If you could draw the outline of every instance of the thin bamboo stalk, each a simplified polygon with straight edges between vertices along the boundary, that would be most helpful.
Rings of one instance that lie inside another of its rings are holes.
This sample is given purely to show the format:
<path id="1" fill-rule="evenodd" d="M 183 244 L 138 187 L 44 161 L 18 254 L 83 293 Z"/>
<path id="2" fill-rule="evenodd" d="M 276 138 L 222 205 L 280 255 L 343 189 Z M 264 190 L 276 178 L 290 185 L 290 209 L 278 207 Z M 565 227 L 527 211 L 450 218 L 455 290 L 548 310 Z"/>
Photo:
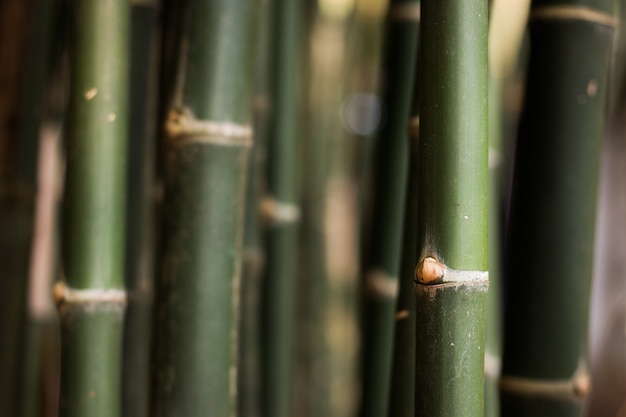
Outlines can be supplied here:
<path id="1" fill-rule="evenodd" d="M 152 325 L 151 320 L 154 279 L 154 259 L 155 159 L 156 82 L 158 74 L 156 70 L 156 21 L 159 4 L 158 0 L 140 2 L 131 6 L 131 87 L 128 156 L 130 161 L 127 180 L 128 194 L 127 200 L 126 257 L 125 267 L 128 302 L 124 326 L 124 350 L 122 404 L 122 415 L 130 417 L 147 417 L 149 409 L 149 381 Z"/>
<path id="2" fill-rule="evenodd" d="M 85 0 L 71 3 L 71 84 L 66 157 L 67 163 L 65 190 L 63 243 L 62 248 L 63 274 L 55 289 L 55 296 L 59 309 L 62 330 L 60 413 L 61 417 L 93 416 L 112 417 L 119 416 L 122 357 L 122 329 L 126 298 L 124 287 L 124 247 L 127 111 L 129 2 L 120 0 Z"/>
<path id="3" fill-rule="evenodd" d="M 261 309 L 262 287 L 262 278 L 265 262 L 265 255 L 262 245 L 260 208 L 262 195 L 265 188 L 265 159 L 271 102 L 270 95 L 270 76 L 272 72 L 272 62 L 271 55 L 274 0 L 268 0 L 260 3 L 257 20 L 255 52 L 256 56 L 255 63 L 254 114 L 253 125 L 255 137 L 249 163 L 246 194 L 245 222 L 243 244 L 243 264 L 241 288 L 241 311 L 239 344 L 240 370 L 238 381 L 238 409 L 240 417 L 255 417 L 261 414 L 261 328 L 262 316 Z"/>
<path id="4" fill-rule="evenodd" d="M 299 162 L 298 84 L 301 19 L 301 5 L 291 0 L 282 0 L 275 3 L 273 25 L 275 29 L 272 74 L 272 109 L 268 139 L 267 192 L 263 207 L 267 222 L 266 238 L 267 264 L 263 286 L 263 311 L 262 400 L 262 416 L 286 417 L 292 415 L 292 380 L 294 356 L 295 304 L 298 264 L 298 238 L 300 213 L 299 202 L 299 176 L 297 172 Z"/>
<path id="5" fill-rule="evenodd" d="M 157 303 L 154 383 L 151 413 L 155 416 L 196 416 L 199 411 L 209 416 L 236 415 L 238 316 L 245 184 L 252 134 L 250 125 L 252 89 L 252 52 L 256 3 L 251 0 L 189 0 L 182 4 L 182 37 L 176 87 L 166 125 L 164 225 L 163 233 L 162 272 L 158 285 Z"/>
<path id="6" fill-rule="evenodd" d="M 421 107 L 419 157 L 420 161 L 418 231 L 418 264 L 416 270 L 416 404 L 415 415 L 440 416 L 483 416 L 484 321 L 488 281 L 487 264 L 488 178 L 487 155 L 487 115 L 487 1 L 424 0 L 421 4 L 422 27 L 421 38 Z"/>
<path id="7" fill-rule="evenodd" d="M 410 149 L 405 215 L 400 271 L 398 300 L 396 306 L 394 339 L 392 361 L 392 372 L 390 388 L 389 416 L 400 417 L 415 417 L 415 370 L 416 330 L 414 275 L 414 269 L 416 262 L 416 251 L 418 199 L 417 190 L 419 170 L 418 161 L 419 119 L 418 113 L 416 105 L 409 123 Z"/>
<path id="8" fill-rule="evenodd" d="M 505 274 L 507 281 L 506 313 L 501 400 L 503 414 L 509 416 L 577 416 L 582 414 L 584 400 L 590 385 L 587 370 L 587 316 L 592 265 L 595 213 L 600 151 L 604 120 L 608 64 L 615 24 L 612 0 L 575 2 L 533 1 L 530 15 L 531 48 L 527 79 L 527 90 L 518 139 L 507 240 Z"/>
<path id="9" fill-rule="evenodd" d="M 400 271 L 401 247 L 409 155 L 408 125 L 414 81 L 417 45 L 419 33 L 419 0 L 393 0 L 388 13 L 386 69 L 386 83 L 383 100 L 387 105 L 387 119 L 378 136 L 376 149 L 375 196 L 372 219 L 372 241 L 365 280 L 366 298 L 364 310 L 363 361 L 364 367 L 362 415 L 370 417 L 385 416 L 389 407 L 393 344 L 394 320 L 398 290 L 398 275 Z"/>

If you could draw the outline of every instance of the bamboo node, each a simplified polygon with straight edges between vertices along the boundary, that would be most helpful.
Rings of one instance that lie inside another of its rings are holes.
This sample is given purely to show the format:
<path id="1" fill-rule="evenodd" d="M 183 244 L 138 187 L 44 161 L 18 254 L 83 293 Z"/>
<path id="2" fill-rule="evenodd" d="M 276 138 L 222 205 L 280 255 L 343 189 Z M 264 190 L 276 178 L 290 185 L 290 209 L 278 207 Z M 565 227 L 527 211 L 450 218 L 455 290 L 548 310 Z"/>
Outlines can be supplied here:
<path id="1" fill-rule="evenodd" d="M 445 270 L 445 266 L 434 258 L 429 256 L 422 259 L 416 268 L 415 275 L 417 279 L 420 283 L 427 284 L 432 284 L 437 283 L 443 281 Z"/>
<path id="2" fill-rule="evenodd" d="M 501 378 L 500 385 L 503 391 L 526 396 L 538 396 L 552 398 L 559 398 L 577 401 L 583 400 L 591 390 L 591 383 L 589 375 L 584 368 L 579 368 L 570 380 L 544 380 L 513 376 L 504 376 Z"/>
<path id="3" fill-rule="evenodd" d="M 86 306 L 118 306 L 122 307 L 126 305 L 127 295 L 125 289 L 77 289 L 71 288 L 66 284 L 64 280 L 60 280 L 55 284 L 53 292 L 54 294 L 54 299 L 59 309 L 66 306 L 75 306 L 79 305 Z"/>
<path id="4" fill-rule="evenodd" d="M 188 111 L 172 111 L 169 115 L 165 127 L 165 131 L 168 143 L 173 146 L 182 146 L 192 144 L 208 144 L 226 146 L 233 146 L 248 147 L 252 146 L 252 130 L 250 126 L 229 122 L 223 122 L 203 120 L 198 120 Z"/>
<path id="5" fill-rule="evenodd" d="M 584 6 L 579 6 L 560 5 L 556 6 L 546 6 L 536 7 L 531 10 L 529 18 L 529 21 L 562 20 L 580 20 L 598 24 L 614 28 L 618 26 L 618 20 L 614 17 L 607 13 Z"/>
<path id="6" fill-rule="evenodd" d="M 406 3 L 402 4 L 395 4 L 390 8 L 389 13 L 389 19 L 394 20 L 420 22 L 421 18 L 421 9 L 419 3 L 415 3 L 409 4 Z"/>
<path id="7" fill-rule="evenodd" d="M 456 270 L 448 267 L 432 256 L 425 256 L 418 264 L 415 271 L 415 277 L 417 282 L 421 284 L 429 285 L 447 283 L 488 283 L 488 271 L 460 270 Z"/>
<path id="8" fill-rule="evenodd" d="M 298 205 L 292 203 L 280 201 L 270 196 L 265 196 L 260 203 L 260 214 L 262 219 L 272 225 L 280 225 L 296 223 L 300 218 L 300 209 Z"/>
<path id="9" fill-rule="evenodd" d="M 377 299 L 396 299 L 399 291 L 398 279 L 389 275 L 383 271 L 378 269 L 376 269 L 369 272 L 366 278 L 365 287 L 367 295 Z"/>

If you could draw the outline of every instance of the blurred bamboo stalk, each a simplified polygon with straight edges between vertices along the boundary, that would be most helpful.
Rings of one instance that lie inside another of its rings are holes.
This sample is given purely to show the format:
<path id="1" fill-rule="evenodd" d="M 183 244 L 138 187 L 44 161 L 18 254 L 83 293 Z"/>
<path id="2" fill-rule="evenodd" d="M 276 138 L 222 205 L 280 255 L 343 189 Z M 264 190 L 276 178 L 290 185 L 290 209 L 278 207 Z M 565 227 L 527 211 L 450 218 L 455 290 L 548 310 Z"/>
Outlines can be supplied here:
<path id="1" fill-rule="evenodd" d="M 531 43 L 525 103 L 519 130 L 507 237 L 505 274 L 507 281 L 506 315 L 501 394 L 502 414 L 509 416 L 578 416 L 582 414 L 586 395 L 590 387 L 587 365 L 587 315 L 592 264 L 595 214 L 600 151 L 603 132 L 608 65 L 615 23 L 612 0 L 564 2 L 544 0 L 533 1 L 530 16 L 530 35 Z"/>
<path id="2" fill-rule="evenodd" d="M 163 73 L 175 77 L 173 96 L 169 98 L 170 111 L 165 122 L 165 183 L 163 245 L 157 302 L 154 383 L 152 394 L 152 415 L 157 416 L 196 416 L 199 410 L 211 416 L 235 416 L 236 411 L 238 320 L 245 184 L 252 137 L 251 120 L 253 45 L 256 11 L 256 2 L 252 0 L 189 0 L 180 4 L 180 36 L 176 38 L 180 52 L 177 70 Z M 170 34 L 165 33 L 166 40 L 172 41 Z"/>
<path id="3" fill-rule="evenodd" d="M 263 342 L 262 367 L 262 416 L 286 417 L 292 415 L 292 380 L 294 357 L 295 305 L 298 265 L 298 238 L 300 214 L 299 199 L 299 176 L 297 172 L 300 154 L 300 141 L 298 116 L 300 112 L 298 99 L 300 34 L 302 18 L 302 9 L 298 2 L 290 0 L 278 0 L 273 8 L 274 46 L 271 76 L 272 108 L 267 146 L 267 196 L 263 199 L 262 209 L 267 225 L 265 236 L 267 262 L 263 284 L 263 313 L 262 334 Z"/>
<path id="4" fill-rule="evenodd" d="M 484 412 L 483 381 L 485 307 L 488 283 L 487 261 L 488 181 L 487 155 L 488 151 L 487 130 L 488 115 L 487 100 L 487 1 L 477 0 L 460 2 L 448 0 L 423 0 L 421 4 L 422 20 L 420 67 L 421 75 L 419 174 L 418 252 L 419 262 L 416 269 L 416 415 L 439 416 L 482 416 Z"/>
<path id="5" fill-rule="evenodd" d="M 362 415 L 367 417 L 386 416 L 389 406 L 396 299 L 398 293 L 403 224 L 409 155 L 408 125 L 414 81 L 419 24 L 419 0 L 392 0 L 388 13 L 385 66 L 385 83 L 383 97 L 387 110 L 387 117 L 378 136 L 375 154 L 375 196 L 372 220 L 372 232 L 366 271 L 365 289 L 363 359 L 364 372 L 363 377 Z"/>
<path id="6" fill-rule="evenodd" d="M 128 89 L 128 59 L 130 4 L 121 0 L 83 0 L 73 2 L 70 7 L 71 19 L 70 43 L 71 83 L 67 138 L 67 164 L 65 189 L 62 261 L 63 274 L 55 288 L 55 298 L 58 305 L 62 327 L 60 417 L 92 416 L 97 417 L 117 417 L 121 407 L 122 332 L 126 298 L 124 287 L 124 246 Z"/>
<path id="7" fill-rule="evenodd" d="M 157 52 L 157 21 L 159 10 L 159 0 L 152 0 L 134 3 L 131 11 L 130 112 L 128 152 L 129 162 L 127 181 L 128 194 L 126 206 L 127 215 L 125 272 L 128 303 L 124 326 L 124 344 L 122 406 L 122 415 L 128 417 L 147 417 L 149 409 L 149 384 L 152 332 L 152 302 L 154 289 L 155 211 L 156 125 L 158 65 Z"/>

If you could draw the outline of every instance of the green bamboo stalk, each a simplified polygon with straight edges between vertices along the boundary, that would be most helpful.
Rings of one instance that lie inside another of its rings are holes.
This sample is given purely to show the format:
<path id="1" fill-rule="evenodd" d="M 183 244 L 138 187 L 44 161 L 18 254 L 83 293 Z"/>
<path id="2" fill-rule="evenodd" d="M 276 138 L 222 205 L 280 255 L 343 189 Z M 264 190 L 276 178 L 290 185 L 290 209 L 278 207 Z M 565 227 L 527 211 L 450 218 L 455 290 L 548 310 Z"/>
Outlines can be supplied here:
<path id="1" fill-rule="evenodd" d="M 156 21 L 159 3 L 155 0 L 133 4 L 131 12 L 131 87 L 128 156 L 130 161 L 127 180 L 128 196 L 127 200 L 126 259 L 125 268 L 128 303 L 124 326 L 124 349 L 122 405 L 122 415 L 130 417 L 147 417 L 149 409 L 149 380 L 152 325 L 151 321 L 154 273 L 154 229 L 155 151 L 156 83 L 157 77 L 156 64 Z"/>
<path id="2" fill-rule="evenodd" d="M 509 416 L 579 416 L 583 412 L 584 400 L 590 386 L 586 356 L 589 291 L 592 271 L 595 213 L 600 151 L 604 120 L 608 64 L 615 24 L 612 0 L 561 2 L 533 1 L 530 16 L 531 50 L 528 69 L 525 105 L 519 130 L 506 249 L 507 294 L 501 402 L 503 414 Z"/>
<path id="3" fill-rule="evenodd" d="M 409 167 L 405 207 L 405 215 L 400 270 L 398 299 L 396 305 L 394 338 L 393 347 L 389 407 L 388 415 L 396 417 L 415 417 L 415 370 L 416 330 L 414 275 L 414 269 L 416 261 L 417 214 L 418 210 L 417 181 L 419 173 L 418 160 L 419 120 L 416 106 L 409 124 L 410 144 Z"/>
<path id="4" fill-rule="evenodd" d="M 124 247 L 127 111 L 129 2 L 120 0 L 82 0 L 71 3 L 71 84 L 66 157 L 67 161 L 65 191 L 63 243 L 62 247 L 63 275 L 55 288 L 55 296 L 59 309 L 62 331 L 60 407 L 60 417 L 91 416 L 114 417 L 120 414 L 122 330 L 126 298 L 124 287 Z"/>
<path id="5" fill-rule="evenodd" d="M 419 2 L 415 0 L 392 0 L 388 14 L 386 65 L 384 101 L 387 105 L 387 119 L 378 136 L 376 151 L 375 196 L 372 219 L 372 243 L 369 249 L 368 266 L 366 270 L 366 298 L 364 314 L 363 364 L 364 368 L 363 387 L 362 415 L 368 417 L 385 416 L 389 407 L 393 344 L 394 319 L 400 267 L 402 235 L 409 154 L 408 125 L 413 88 L 419 27 Z"/>
<path id="6" fill-rule="evenodd" d="M 164 225 L 163 234 L 162 268 L 157 297 L 155 364 L 152 410 L 153 416 L 195 416 L 201 413 L 210 416 L 236 415 L 237 360 L 237 339 L 245 182 L 252 136 L 250 125 L 252 88 L 252 51 L 256 5 L 253 0 L 190 0 L 181 5 L 183 13 L 181 51 L 176 88 L 166 126 Z"/>
<path id="7" fill-rule="evenodd" d="M 267 264 L 263 285 L 263 300 L 262 401 L 262 416 L 286 417 L 292 415 L 292 379 L 294 355 L 295 295 L 297 276 L 298 234 L 300 213 L 299 204 L 299 177 L 298 173 L 299 141 L 298 115 L 299 111 L 298 89 L 301 7 L 299 3 L 291 0 L 276 1 L 274 8 L 274 46 L 272 72 L 272 109 L 268 139 L 267 184 L 267 195 L 264 200 L 264 212 L 267 222 L 266 238 Z"/>
<path id="8" fill-rule="evenodd" d="M 262 278 L 265 262 L 265 255 L 262 244 L 260 211 L 261 197 L 265 187 L 265 153 L 268 131 L 270 111 L 270 79 L 272 60 L 270 56 L 273 20 L 273 0 L 268 0 L 259 3 L 256 33 L 255 60 L 254 114 L 253 125 L 255 136 L 254 143 L 251 153 L 247 180 L 243 246 L 243 260 L 241 290 L 241 308 L 239 350 L 240 362 L 238 384 L 238 409 L 240 417 L 255 417 L 261 414 L 261 315 Z"/>
<path id="9" fill-rule="evenodd" d="M 421 46 L 421 111 L 419 157 L 420 161 L 418 231 L 418 265 L 416 269 L 416 403 L 415 416 L 483 416 L 484 321 L 488 282 L 487 263 L 488 178 L 487 157 L 487 75 L 487 1 L 424 0 L 421 4 L 422 18 Z"/>

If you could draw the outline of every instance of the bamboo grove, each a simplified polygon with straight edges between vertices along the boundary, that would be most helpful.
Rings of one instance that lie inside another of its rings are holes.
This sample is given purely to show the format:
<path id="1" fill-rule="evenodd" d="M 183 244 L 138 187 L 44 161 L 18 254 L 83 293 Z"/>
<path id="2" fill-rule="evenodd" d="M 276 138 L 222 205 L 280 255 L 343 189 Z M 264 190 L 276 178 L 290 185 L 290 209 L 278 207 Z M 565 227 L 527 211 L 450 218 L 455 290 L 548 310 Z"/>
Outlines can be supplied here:
<path id="1" fill-rule="evenodd" d="M 519 417 L 626 417 L 626 219 L 626 117 L 624 0 L 0 0 L 0 416 L 13 417 Z"/>

